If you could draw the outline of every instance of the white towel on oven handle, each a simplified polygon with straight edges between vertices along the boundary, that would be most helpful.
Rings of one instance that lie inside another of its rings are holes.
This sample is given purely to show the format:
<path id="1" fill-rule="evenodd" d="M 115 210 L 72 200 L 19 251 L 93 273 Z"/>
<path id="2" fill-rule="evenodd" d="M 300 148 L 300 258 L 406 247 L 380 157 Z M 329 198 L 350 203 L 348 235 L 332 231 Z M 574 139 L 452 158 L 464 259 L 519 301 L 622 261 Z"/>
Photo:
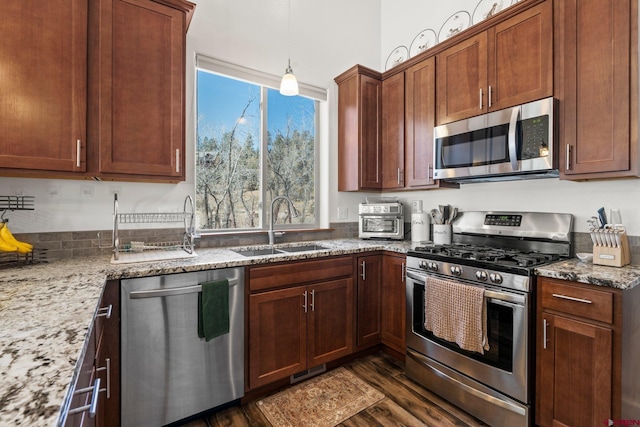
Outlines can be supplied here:
<path id="1" fill-rule="evenodd" d="M 490 350 L 487 335 L 487 321 L 486 304 L 484 296 L 484 288 L 451 281 L 428 277 L 425 283 L 425 329 L 429 330 L 436 336 L 447 341 L 456 343 L 460 348 L 484 354 L 484 350 Z"/>

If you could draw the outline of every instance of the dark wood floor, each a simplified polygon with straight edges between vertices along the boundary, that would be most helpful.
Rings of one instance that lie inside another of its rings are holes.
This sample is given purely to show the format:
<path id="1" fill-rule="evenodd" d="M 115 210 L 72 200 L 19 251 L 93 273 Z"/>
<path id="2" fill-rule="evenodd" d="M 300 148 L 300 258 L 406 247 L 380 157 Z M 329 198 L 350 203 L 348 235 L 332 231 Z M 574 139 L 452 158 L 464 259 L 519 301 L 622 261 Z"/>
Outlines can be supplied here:
<path id="1" fill-rule="evenodd" d="M 354 361 L 344 366 L 374 387 L 384 393 L 386 397 L 379 402 L 344 421 L 340 426 L 350 427 L 367 426 L 422 426 L 445 427 L 451 426 L 464 427 L 478 427 L 487 425 L 478 420 L 423 388 L 406 377 L 403 364 L 381 352 Z M 210 415 L 205 418 L 184 424 L 180 427 L 205 427 L 214 426 L 253 427 L 258 426 L 271 427 L 272 425 L 263 415 L 255 403 L 255 401 L 242 406 L 230 408 Z"/>

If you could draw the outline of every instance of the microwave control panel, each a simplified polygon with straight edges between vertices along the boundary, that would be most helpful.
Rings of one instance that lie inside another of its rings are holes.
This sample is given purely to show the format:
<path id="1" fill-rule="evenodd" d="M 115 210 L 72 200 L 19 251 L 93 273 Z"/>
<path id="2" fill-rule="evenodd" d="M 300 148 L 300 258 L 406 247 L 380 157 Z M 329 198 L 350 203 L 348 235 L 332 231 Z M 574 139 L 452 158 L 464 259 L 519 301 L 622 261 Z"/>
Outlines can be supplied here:
<path id="1" fill-rule="evenodd" d="M 545 157 L 549 155 L 549 115 L 544 115 L 537 117 L 524 119 L 519 122 L 522 137 L 519 149 L 518 158 L 523 160 L 541 157 Z"/>

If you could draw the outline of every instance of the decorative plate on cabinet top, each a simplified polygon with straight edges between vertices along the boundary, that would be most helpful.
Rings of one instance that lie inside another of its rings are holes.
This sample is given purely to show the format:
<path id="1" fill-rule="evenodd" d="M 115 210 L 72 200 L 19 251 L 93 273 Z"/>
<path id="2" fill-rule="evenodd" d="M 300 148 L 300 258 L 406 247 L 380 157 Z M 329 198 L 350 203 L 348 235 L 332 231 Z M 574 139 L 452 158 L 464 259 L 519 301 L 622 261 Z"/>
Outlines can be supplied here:
<path id="1" fill-rule="evenodd" d="M 481 0 L 476 7 L 473 16 L 472 24 L 476 24 L 484 20 L 493 16 L 509 6 L 514 3 L 512 0 Z"/>
<path id="2" fill-rule="evenodd" d="M 437 40 L 437 36 L 434 30 L 430 29 L 425 29 L 416 36 L 412 42 L 409 51 L 409 56 L 412 57 L 436 45 L 438 41 Z"/>
<path id="3" fill-rule="evenodd" d="M 387 59 L 385 66 L 385 70 L 388 70 L 393 67 L 407 60 L 409 56 L 408 49 L 404 46 L 398 46 L 392 50 Z"/>
<path id="4" fill-rule="evenodd" d="M 467 11 L 461 11 L 454 14 L 450 17 L 445 22 L 441 28 L 438 37 L 438 41 L 441 42 L 461 32 L 470 26 L 471 17 Z"/>

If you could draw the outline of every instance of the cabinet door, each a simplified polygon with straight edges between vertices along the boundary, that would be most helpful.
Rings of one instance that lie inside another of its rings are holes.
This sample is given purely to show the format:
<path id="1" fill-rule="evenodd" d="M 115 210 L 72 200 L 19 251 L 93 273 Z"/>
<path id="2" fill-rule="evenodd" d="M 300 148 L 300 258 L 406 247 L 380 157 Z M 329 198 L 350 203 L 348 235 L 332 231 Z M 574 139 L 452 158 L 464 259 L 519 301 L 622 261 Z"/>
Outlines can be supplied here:
<path id="1" fill-rule="evenodd" d="M 304 306 L 305 302 L 304 295 L 307 287 L 297 287 L 280 290 L 253 294 L 249 296 L 249 368 L 249 388 L 255 388 L 286 377 L 306 369 L 307 349 L 307 317 Z"/>
<path id="2" fill-rule="evenodd" d="M 635 151 L 637 146 L 637 135 L 631 132 L 630 100 L 637 100 L 630 83 L 630 70 L 635 70 L 631 62 L 631 21 L 637 19 L 636 1 L 565 0 L 556 3 L 555 15 L 557 78 L 556 96 L 560 99 L 560 140 L 563 144 L 560 148 L 561 177 L 568 179 L 600 178 L 623 176 L 633 173 L 636 168 L 637 158 Z"/>
<path id="3" fill-rule="evenodd" d="M 405 160 L 404 155 L 404 144 L 405 136 L 404 131 L 405 109 L 405 84 L 404 73 L 399 73 L 383 81 L 382 86 L 382 118 L 382 188 L 387 189 L 400 188 L 404 187 L 405 174 L 404 165 Z"/>
<path id="4" fill-rule="evenodd" d="M 96 13 L 95 23 L 97 30 L 92 39 L 96 53 L 91 69 L 93 102 L 90 111 L 92 130 L 92 143 L 99 146 L 98 174 L 118 174 L 176 179 L 184 179 L 184 93 L 186 20 L 184 12 L 154 1 L 146 0 L 99 0 Z"/>
<path id="5" fill-rule="evenodd" d="M 491 56 L 488 61 L 488 98 L 487 102 L 491 110 L 497 110 L 547 97 L 553 95 L 553 32 L 552 1 L 547 1 L 521 13 L 516 16 L 497 25 L 488 31 L 488 51 Z"/>
<path id="6" fill-rule="evenodd" d="M 384 255 L 382 269 L 382 307 L 382 343 L 403 354 L 405 353 L 405 317 L 406 307 L 405 268 L 406 257 Z"/>
<path id="7" fill-rule="evenodd" d="M 544 330 L 539 333 L 539 337 L 542 341 L 540 359 L 540 416 L 539 421 L 541 426 L 601 426 L 603 422 L 611 417 L 612 369 L 612 330 L 576 320 L 549 314 L 543 311 L 541 325 L 543 329 L 546 323 L 546 344 Z"/>
<path id="8" fill-rule="evenodd" d="M 369 256 L 362 256 L 357 258 L 358 279 L 357 290 L 357 326 L 356 341 L 358 347 L 363 347 L 380 343 L 381 337 L 381 268 L 382 261 L 380 255 L 371 255 Z"/>
<path id="9" fill-rule="evenodd" d="M 2 14 L 0 24 L 0 168 L 80 172 L 85 170 L 87 77 L 87 0 L 58 0 L 45 2 L 34 0 L 7 0 L 2 2 Z"/>
<path id="10" fill-rule="evenodd" d="M 487 112 L 487 95 L 486 91 L 487 73 L 487 32 L 472 37 L 457 44 L 436 55 L 437 67 L 437 125 L 442 124 L 481 114 Z"/>
<path id="11" fill-rule="evenodd" d="M 348 278 L 307 286 L 308 300 L 308 368 L 317 366 L 350 354 L 353 348 L 353 282 L 352 278 Z"/>
<path id="12" fill-rule="evenodd" d="M 359 144 L 360 148 L 359 157 L 360 179 L 360 187 L 366 189 L 380 189 L 382 186 L 382 149 L 381 145 L 382 129 L 381 123 L 382 105 L 382 85 L 380 80 L 367 76 L 361 76 L 360 91 L 360 131 Z M 353 168 L 353 164 L 349 166 Z"/>
<path id="13" fill-rule="evenodd" d="M 431 57 L 405 70 L 405 144 L 404 149 L 405 153 L 405 186 L 409 188 L 431 186 L 435 184 L 433 177 L 433 131 L 435 123 L 435 58 Z"/>

